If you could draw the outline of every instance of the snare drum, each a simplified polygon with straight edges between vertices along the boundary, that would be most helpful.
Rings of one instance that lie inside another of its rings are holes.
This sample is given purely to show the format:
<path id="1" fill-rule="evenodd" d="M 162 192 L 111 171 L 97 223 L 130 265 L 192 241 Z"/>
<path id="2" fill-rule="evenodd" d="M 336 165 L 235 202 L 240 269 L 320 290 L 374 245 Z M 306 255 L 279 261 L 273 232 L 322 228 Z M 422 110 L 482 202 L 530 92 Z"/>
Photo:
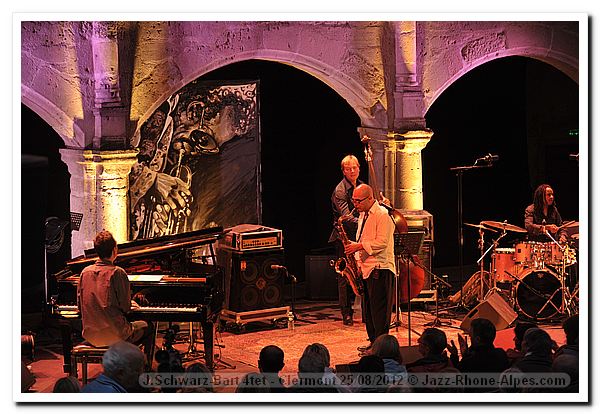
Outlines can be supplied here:
<path id="1" fill-rule="evenodd" d="M 518 275 L 520 266 L 515 262 L 515 248 L 496 248 L 492 256 L 492 272 L 494 275 L 496 283 L 512 282 L 513 279 L 507 272 L 514 276 Z"/>

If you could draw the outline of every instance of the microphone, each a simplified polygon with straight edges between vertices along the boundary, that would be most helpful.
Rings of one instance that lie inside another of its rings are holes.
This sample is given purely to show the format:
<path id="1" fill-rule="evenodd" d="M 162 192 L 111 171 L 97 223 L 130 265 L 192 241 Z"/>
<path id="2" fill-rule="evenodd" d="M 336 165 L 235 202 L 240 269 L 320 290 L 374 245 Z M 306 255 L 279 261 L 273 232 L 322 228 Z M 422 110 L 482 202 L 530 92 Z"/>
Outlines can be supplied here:
<path id="1" fill-rule="evenodd" d="M 499 160 L 499 155 L 494 155 L 490 153 L 489 153 L 483 157 L 479 158 L 478 157 L 478 161 L 482 161 L 487 163 L 491 163 L 495 162 Z"/>
<path id="2" fill-rule="evenodd" d="M 273 264 L 269 267 L 273 270 L 287 270 L 285 266 L 274 264 Z"/>
<path id="3" fill-rule="evenodd" d="M 579 161 L 579 153 L 575 153 L 573 154 L 569 154 L 569 159 L 572 161 Z"/>

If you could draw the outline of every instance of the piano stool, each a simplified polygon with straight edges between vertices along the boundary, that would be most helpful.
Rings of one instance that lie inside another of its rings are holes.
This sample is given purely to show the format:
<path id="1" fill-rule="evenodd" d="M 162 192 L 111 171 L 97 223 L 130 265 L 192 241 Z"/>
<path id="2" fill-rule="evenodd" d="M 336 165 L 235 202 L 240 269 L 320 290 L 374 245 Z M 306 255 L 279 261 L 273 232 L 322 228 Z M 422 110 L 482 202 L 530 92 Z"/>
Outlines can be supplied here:
<path id="1" fill-rule="evenodd" d="M 73 347 L 71 355 L 71 376 L 78 377 L 77 368 L 78 370 L 78 362 L 81 362 L 82 383 L 85 387 L 87 383 L 88 377 L 87 365 L 92 363 L 101 364 L 103 355 L 110 347 L 97 347 L 87 344 L 81 344 Z"/>

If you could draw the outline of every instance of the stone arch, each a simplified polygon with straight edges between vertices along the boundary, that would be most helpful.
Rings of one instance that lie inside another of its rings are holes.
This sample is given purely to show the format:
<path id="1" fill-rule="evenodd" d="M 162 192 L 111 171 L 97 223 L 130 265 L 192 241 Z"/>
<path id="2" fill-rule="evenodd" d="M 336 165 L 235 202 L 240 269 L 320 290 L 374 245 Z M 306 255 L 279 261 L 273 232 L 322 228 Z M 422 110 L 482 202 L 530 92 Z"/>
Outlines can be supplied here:
<path id="1" fill-rule="evenodd" d="M 491 53 L 478 59 L 446 79 L 438 89 L 433 93 L 425 97 L 425 113 L 435 101 L 447 88 L 464 75 L 474 69 L 484 64 L 499 59 L 512 56 L 518 56 L 532 58 L 546 63 L 554 67 L 562 72 L 577 83 L 579 83 L 578 74 L 578 63 L 575 58 L 543 48 L 521 47 L 498 52 Z"/>
<path id="2" fill-rule="evenodd" d="M 79 126 L 75 123 L 73 119 L 53 103 L 39 93 L 28 87 L 21 85 L 21 102 L 42 118 L 61 138 L 67 147 L 74 148 L 85 148 L 85 143 L 84 133 Z"/>
<path id="3" fill-rule="evenodd" d="M 151 115 L 170 95 L 204 74 L 233 63 L 254 59 L 271 61 L 292 66 L 309 74 L 323 82 L 341 96 L 354 110 L 360 118 L 362 126 L 371 127 L 384 127 L 387 121 L 385 111 L 378 111 L 373 115 L 371 109 L 373 105 L 372 96 L 363 86 L 354 79 L 324 62 L 309 56 L 287 51 L 268 49 L 257 49 L 222 57 L 211 62 L 184 75 L 181 81 L 171 86 L 167 93 L 163 94 L 143 115 L 137 125 L 134 141 L 138 136 L 140 127 Z"/>

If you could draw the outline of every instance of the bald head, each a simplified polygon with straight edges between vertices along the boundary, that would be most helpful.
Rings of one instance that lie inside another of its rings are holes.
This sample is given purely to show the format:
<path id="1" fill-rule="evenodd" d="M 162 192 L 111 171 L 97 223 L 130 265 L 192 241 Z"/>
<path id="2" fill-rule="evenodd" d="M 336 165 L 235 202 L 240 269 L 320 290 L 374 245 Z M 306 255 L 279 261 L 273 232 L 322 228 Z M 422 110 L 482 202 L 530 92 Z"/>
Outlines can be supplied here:
<path id="1" fill-rule="evenodd" d="M 353 194 L 359 196 L 355 198 L 373 197 L 373 189 L 367 184 L 359 184 L 355 189 Z"/>
<path id="2" fill-rule="evenodd" d="M 353 192 L 352 201 L 356 209 L 360 212 L 368 211 L 371 207 L 375 201 L 373 194 L 373 189 L 369 185 L 365 184 L 360 184 L 355 188 Z"/>

